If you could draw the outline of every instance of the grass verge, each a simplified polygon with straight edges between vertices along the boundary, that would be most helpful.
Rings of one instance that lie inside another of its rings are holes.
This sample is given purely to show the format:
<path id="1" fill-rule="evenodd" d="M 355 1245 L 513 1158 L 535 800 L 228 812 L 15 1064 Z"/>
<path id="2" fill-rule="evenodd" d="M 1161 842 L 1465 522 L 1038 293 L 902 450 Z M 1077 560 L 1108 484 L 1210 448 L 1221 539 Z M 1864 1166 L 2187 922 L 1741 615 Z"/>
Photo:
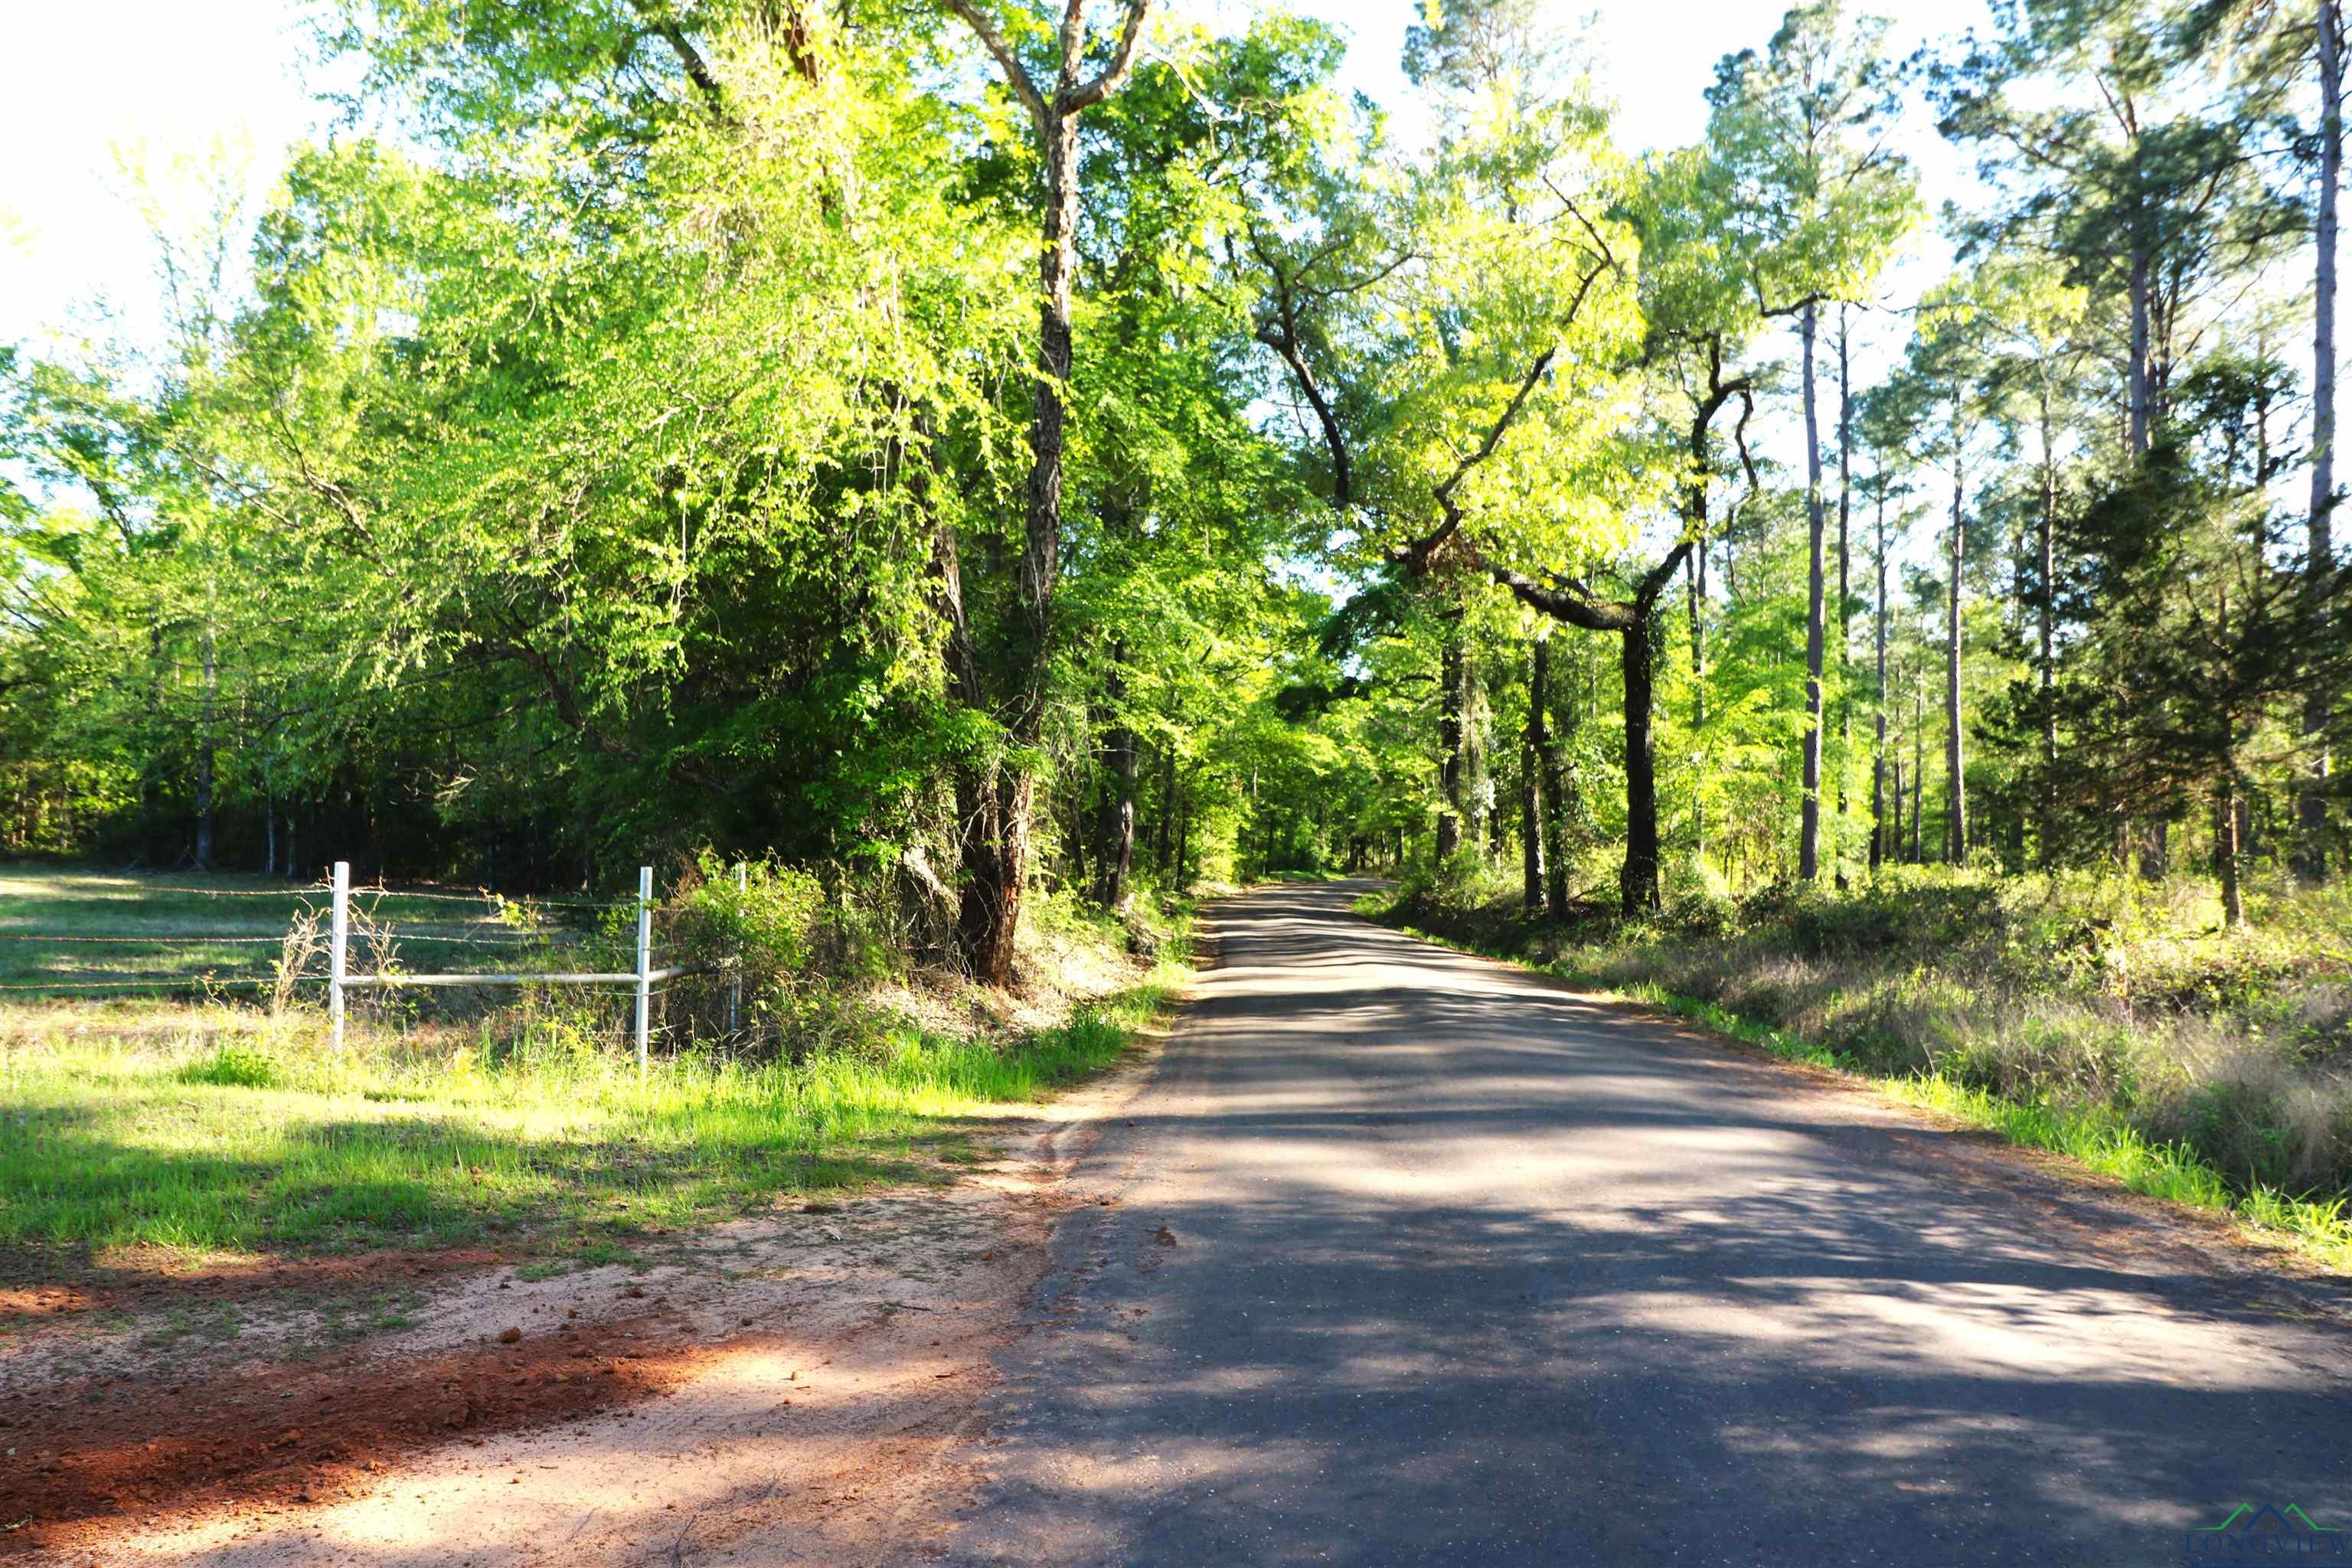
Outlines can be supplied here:
<path id="1" fill-rule="evenodd" d="M 2344 1201 L 2299 1199 L 2264 1185 L 2239 1186 L 2181 1145 L 2153 1141 L 2103 1107 L 2010 1100 L 1933 1071 L 1895 1074 L 1878 1072 L 1854 1058 L 1722 1005 L 1646 983 L 1613 984 L 1569 962 L 1537 962 L 1392 920 L 1388 922 L 1416 939 L 1558 977 L 1606 999 L 1634 1003 L 1689 1020 L 1780 1057 L 1858 1079 L 1890 1097 L 1970 1128 L 1998 1134 L 2015 1145 L 2061 1154 L 2142 1194 L 2228 1215 L 2259 1240 L 2283 1246 L 2333 1271 L 2352 1276 L 2352 1222 Z M 1361 901 L 1359 910 L 1378 920 L 1386 914 L 1377 895 Z"/>
<path id="2" fill-rule="evenodd" d="M 340 1058 L 320 1045 L 315 1019 L 224 1010 L 179 1030 L 110 1030 L 87 1013 L 77 1026 L 0 1033 L 0 1249 L 34 1267 L 139 1247 L 196 1254 L 278 1254 L 487 1244 L 601 1261 L 625 1258 L 635 1239 L 743 1212 L 788 1194 L 941 1174 L 970 1152 L 967 1118 L 1070 1084 L 1118 1059 L 1171 1000 L 1186 971 L 1171 957 L 1130 986 L 1076 1010 L 1066 1021 L 1005 1040 L 963 1037 L 883 1018 L 853 1043 L 792 1060 L 745 1063 L 691 1054 L 639 1074 L 609 1052 L 556 1039 L 491 1054 L 363 1033 Z"/>

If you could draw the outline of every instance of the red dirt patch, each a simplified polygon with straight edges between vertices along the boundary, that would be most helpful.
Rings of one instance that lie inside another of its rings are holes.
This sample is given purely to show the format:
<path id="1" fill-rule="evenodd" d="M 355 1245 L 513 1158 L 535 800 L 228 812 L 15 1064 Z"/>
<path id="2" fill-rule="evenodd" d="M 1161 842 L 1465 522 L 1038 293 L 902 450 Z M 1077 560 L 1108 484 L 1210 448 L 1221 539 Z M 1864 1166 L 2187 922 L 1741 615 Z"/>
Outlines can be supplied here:
<path id="1" fill-rule="evenodd" d="M 0 1405 L 0 1553 L 69 1547 L 126 1520 L 222 1501 L 296 1508 L 344 1497 L 381 1479 L 373 1473 L 428 1447 L 613 1410 L 669 1392 L 713 1352 L 678 1340 L 687 1326 L 674 1312 L 575 1325 L 511 1342 L 399 1360 L 357 1353 L 166 1385 L 160 1380 L 107 1381 L 51 1388 Z"/>
<path id="2" fill-rule="evenodd" d="M 108 1299 L 90 1290 L 71 1287 L 32 1287 L 28 1288 L 0 1288 L 0 1322 L 13 1323 L 86 1312 L 106 1304 Z"/>

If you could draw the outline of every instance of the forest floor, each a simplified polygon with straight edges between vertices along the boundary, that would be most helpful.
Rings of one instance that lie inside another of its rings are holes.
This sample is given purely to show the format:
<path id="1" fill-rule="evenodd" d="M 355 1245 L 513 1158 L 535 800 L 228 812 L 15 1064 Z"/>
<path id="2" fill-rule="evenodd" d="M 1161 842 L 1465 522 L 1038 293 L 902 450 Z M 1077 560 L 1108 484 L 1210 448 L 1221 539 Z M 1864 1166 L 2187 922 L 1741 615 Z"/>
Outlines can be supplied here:
<path id="1" fill-rule="evenodd" d="M 1056 1215 L 1085 1201 L 1062 1177 L 1144 1076 L 1156 1037 L 1121 1067 L 1046 1103 L 1008 1106 L 968 1126 L 977 1159 L 835 1199 L 794 1197 L 761 1213 L 645 1243 L 630 1263 L 552 1267 L 469 1248 L 189 1266 L 121 1257 L 107 1275 L 0 1289 L 1 1554 L 55 1563 L 581 1563 L 725 1560 L 843 1563 L 901 1562 L 906 1545 L 941 1528 L 972 1485 L 961 1438 Z"/>

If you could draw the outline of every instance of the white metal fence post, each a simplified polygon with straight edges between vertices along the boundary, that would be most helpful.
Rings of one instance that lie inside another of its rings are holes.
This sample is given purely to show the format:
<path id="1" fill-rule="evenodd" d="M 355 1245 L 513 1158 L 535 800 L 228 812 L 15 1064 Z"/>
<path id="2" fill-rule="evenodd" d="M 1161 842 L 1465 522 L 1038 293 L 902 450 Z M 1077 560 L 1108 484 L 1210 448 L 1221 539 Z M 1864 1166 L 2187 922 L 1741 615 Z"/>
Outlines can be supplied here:
<path id="1" fill-rule="evenodd" d="M 331 942 L 331 1007 L 332 1048 L 340 1054 L 345 1045 L 345 982 L 347 972 L 348 921 L 350 863 L 339 860 L 332 867 Z"/>
<path id="2" fill-rule="evenodd" d="M 651 980 L 651 923 L 653 884 L 653 870 L 649 866 L 640 868 L 636 956 L 635 1046 L 640 1074 L 647 1068 Z"/>
<path id="3" fill-rule="evenodd" d="M 730 1037 L 740 1032 L 740 1017 L 741 982 L 740 967 L 741 956 L 740 951 L 735 956 L 735 970 L 730 984 L 729 1021 L 729 1033 Z M 748 864 L 739 862 L 736 871 L 736 879 L 739 890 L 739 917 L 741 911 L 740 907 L 743 900 L 740 896 L 748 890 Z"/>

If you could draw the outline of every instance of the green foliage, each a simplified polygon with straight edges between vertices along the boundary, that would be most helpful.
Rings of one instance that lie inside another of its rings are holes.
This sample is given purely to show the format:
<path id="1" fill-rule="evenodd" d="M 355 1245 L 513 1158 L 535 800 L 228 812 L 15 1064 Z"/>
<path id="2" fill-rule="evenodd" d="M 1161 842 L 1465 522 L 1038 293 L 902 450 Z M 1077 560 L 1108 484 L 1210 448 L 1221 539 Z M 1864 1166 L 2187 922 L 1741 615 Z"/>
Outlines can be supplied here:
<path id="1" fill-rule="evenodd" d="M 758 991 L 783 983 L 810 966 L 816 927 L 825 911 L 824 890 L 814 877 L 803 871 L 766 862 L 727 868 L 716 854 L 707 849 L 698 854 L 692 877 L 673 896 L 669 909 L 671 945 L 686 963 L 728 964 Z"/>
<path id="2" fill-rule="evenodd" d="M 247 1048 L 223 1044 L 210 1057 L 193 1062 L 181 1069 L 177 1076 L 181 1082 L 234 1088 L 266 1089 L 275 1087 L 278 1079 L 276 1065 L 268 1055 Z"/>
<path id="3" fill-rule="evenodd" d="M 1839 0 L 1811 0 L 1790 8 L 1764 51 L 1746 50 L 1724 58 L 1709 92 L 1708 148 L 1727 187 L 1716 199 L 1724 218 L 1722 242 L 1753 299 L 1784 311 L 1807 300 L 1857 301 L 1916 215 L 1917 198 L 1906 161 L 1890 147 L 1884 129 L 1895 106 L 1898 78 L 1883 52 L 1887 23 L 1874 16 L 1848 19 Z"/>

